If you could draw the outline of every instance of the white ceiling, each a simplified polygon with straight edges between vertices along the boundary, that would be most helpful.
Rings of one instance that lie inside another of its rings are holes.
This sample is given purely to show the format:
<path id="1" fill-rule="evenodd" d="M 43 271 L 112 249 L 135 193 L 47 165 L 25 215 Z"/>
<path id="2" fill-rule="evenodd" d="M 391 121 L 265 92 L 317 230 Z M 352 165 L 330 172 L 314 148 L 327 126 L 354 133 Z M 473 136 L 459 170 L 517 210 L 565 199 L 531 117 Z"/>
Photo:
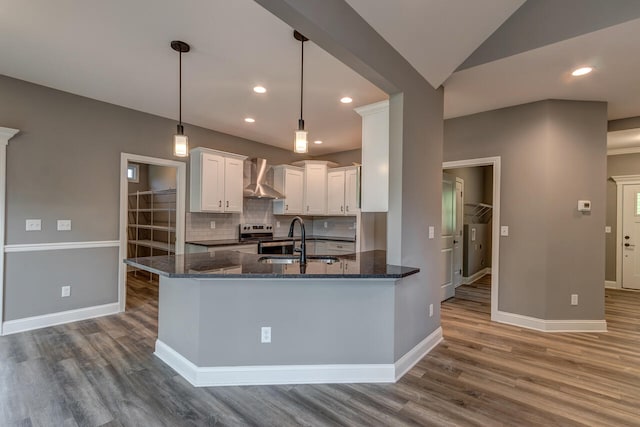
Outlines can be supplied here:
<path id="1" fill-rule="evenodd" d="M 560 99 L 608 101 L 608 119 L 617 119 L 640 115 L 640 55 L 636 54 L 640 37 L 640 19 L 628 22 L 549 45 L 454 73 L 445 83 L 445 117 L 450 118 L 545 99 Z M 576 78 L 570 75 L 572 70 L 583 65 L 595 66 L 595 71 L 588 75 Z"/>
<path id="2" fill-rule="evenodd" d="M 190 0 L 185 2 L 169 0 L 27 0 L 0 0 L 0 73 L 57 89 L 177 120 L 178 116 L 178 54 L 169 47 L 170 40 L 179 39 L 191 44 L 192 52 L 183 55 L 183 121 L 189 123 L 292 150 L 294 132 L 299 117 L 300 43 L 293 38 L 292 29 L 252 0 Z M 323 145 L 310 144 L 310 155 L 358 148 L 361 143 L 360 118 L 352 108 L 385 99 L 386 94 L 309 41 L 305 46 L 305 104 L 304 117 L 310 140 L 323 139 Z M 269 92 L 258 96 L 251 90 L 255 84 L 263 84 Z M 340 104 L 339 99 L 347 94 L 355 100 L 351 105 Z M 255 118 L 256 123 L 248 124 L 242 120 L 248 116 Z"/>
<path id="3" fill-rule="evenodd" d="M 434 88 L 438 88 L 473 51 L 479 46 L 514 12 L 523 4 L 525 0 L 395 0 L 391 3 L 387 0 L 345 0 L 361 16 L 403 56 Z"/>
<path id="4" fill-rule="evenodd" d="M 183 121 L 291 150 L 299 112 L 299 74 L 300 44 L 292 38 L 292 29 L 252 0 L 191 0 L 184 2 L 169 0 L 0 0 L 0 73 L 9 76 L 176 120 L 178 115 L 178 54 L 169 48 L 169 41 L 179 39 L 191 43 L 193 51 L 183 56 Z M 640 116 L 640 56 L 635 54 L 640 36 L 640 20 L 635 20 L 451 74 L 524 0 L 346 0 L 359 13 L 435 87 L 445 82 L 445 118 L 454 117 L 548 98 L 608 101 L 610 119 Z M 305 120 L 310 140 L 321 139 L 326 142 L 320 146 L 310 145 L 311 156 L 360 147 L 360 118 L 352 108 L 385 99 L 387 95 L 311 42 L 305 44 Z M 578 79 L 568 77 L 573 67 L 586 64 L 596 65 L 596 72 Z M 252 93 L 253 85 L 262 83 L 269 90 L 264 96 Z M 338 99 L 347 94 L 355 99 L 352 105 L 339 104 Z M 242 119 L 253 116 L 257 123 L 247 124 Z"/>

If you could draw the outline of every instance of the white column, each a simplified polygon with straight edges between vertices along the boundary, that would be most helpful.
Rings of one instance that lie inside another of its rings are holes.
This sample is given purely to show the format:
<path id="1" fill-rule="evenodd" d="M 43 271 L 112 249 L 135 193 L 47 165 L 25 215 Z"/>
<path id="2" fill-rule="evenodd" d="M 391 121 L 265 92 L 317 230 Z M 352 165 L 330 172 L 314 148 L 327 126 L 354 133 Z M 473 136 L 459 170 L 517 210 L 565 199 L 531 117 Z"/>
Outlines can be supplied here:
<path id="1" fill-rule="evenodd" d="M 6 204 L 6 150 L 10 139 L 19 132 L 19 130 L 5 127 L 0 127 L 0 280 L 3 282 L 0 290 L 0 335 L 3 335 L 4 312 L 3 311 L 4 303 L 3 299 L 4 291 L 4 275 L 5 253 L 4 249 L 5 241 L 5 226 Z"/>

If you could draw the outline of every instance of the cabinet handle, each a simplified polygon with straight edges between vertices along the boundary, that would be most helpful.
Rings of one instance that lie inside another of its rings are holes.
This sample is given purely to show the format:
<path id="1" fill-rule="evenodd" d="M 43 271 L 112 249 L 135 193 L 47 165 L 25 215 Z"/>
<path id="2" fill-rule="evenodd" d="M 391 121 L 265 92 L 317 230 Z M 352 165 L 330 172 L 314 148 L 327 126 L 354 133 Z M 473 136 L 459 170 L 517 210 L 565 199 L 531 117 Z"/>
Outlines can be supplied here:
<path id="1" fill-rule="evenodd" d="M 219 203 L 219 207 L 222 207 L 222 202 L 220 199 Z"/>
<path id="2" fill-rule="evenodd" d="M 226 201 L 226 207 L 229 207 L 229 201 Z"/>
<path id="3" fill-rule="evenodd" d="M 289 210 L 288 205 L 287 203 L 285 206 L 285 210 L 288 211 Z"/>
<path id="4" fill-rule="evenodd" d="M 307 205 L 307 211 L 309 211 L 309 205 Z"/>
<path id="5" fill-rule="evenodd" d="M 344 208 L 341 204 L 341 212 L 344 212 Z"/>
<path id="6" fill-rule="evenodd" d="M 346 208 L 346 212 L 349 212 L 349 207 L 347 204 Z"/>

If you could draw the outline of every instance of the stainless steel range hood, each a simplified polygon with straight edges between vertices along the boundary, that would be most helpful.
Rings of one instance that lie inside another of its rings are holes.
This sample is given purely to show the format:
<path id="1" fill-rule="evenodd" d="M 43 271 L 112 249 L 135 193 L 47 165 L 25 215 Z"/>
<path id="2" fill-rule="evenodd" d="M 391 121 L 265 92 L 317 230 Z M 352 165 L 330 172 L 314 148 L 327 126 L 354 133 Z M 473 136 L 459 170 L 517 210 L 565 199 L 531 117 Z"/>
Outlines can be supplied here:
<path id="1" fill-rule="evenodd" d="M 251 160 L 251 182 L 244 190 L 244 198 L 251 198 L 276 199 L 283 199 L 284 195 L 275 190 L 272 186 L 267 183 L 267 174 L 269 167 L 266 160 L 261 158 L 256 158 Z"/>

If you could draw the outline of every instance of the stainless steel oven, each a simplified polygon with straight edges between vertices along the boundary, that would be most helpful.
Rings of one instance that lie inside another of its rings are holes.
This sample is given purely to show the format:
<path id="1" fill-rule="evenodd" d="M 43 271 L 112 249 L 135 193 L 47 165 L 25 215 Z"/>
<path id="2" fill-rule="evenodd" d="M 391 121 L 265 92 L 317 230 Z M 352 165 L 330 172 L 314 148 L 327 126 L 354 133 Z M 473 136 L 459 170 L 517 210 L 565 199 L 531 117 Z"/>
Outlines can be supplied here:
<path id="1" fill-rule="evenodd" d="M 292 240 L 279 238 L 274 240 L 273 233 L 273 226 L 270 224 L 239 224 L 239 237 L 241 242 L 253 242 L 258 243 L 258 254 L 294 254 L 294 241 Z"/>

